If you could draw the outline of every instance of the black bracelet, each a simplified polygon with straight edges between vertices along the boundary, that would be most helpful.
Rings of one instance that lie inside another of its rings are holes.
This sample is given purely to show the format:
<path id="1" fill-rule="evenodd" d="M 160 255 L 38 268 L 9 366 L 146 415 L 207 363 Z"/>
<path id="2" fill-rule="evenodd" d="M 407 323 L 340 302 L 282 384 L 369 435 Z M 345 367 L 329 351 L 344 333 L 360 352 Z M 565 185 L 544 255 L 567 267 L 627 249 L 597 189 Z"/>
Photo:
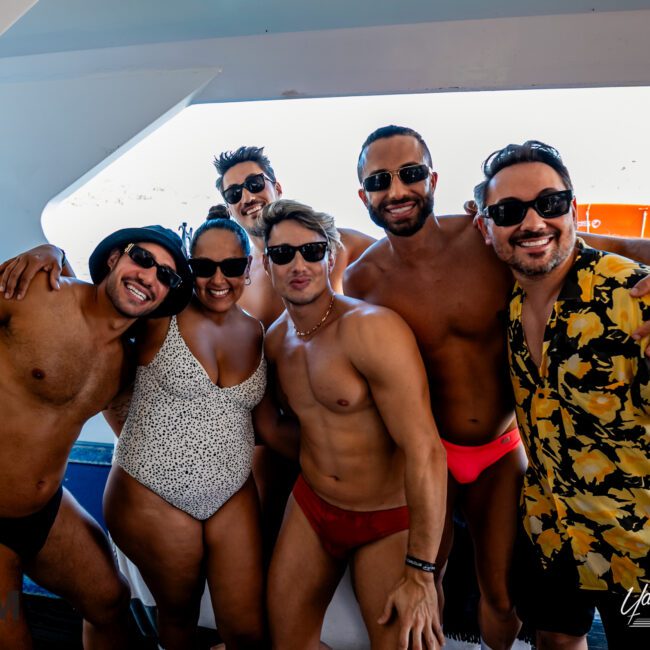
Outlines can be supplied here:
<path id="1" fill-rule="evenodd" d="M 422 560 L 410 555 L 406 555 L 405 564 L 412 567 L 423 571 L 429 573 L 435 573 L 436 569 L 436 564 L 432 563 Z"/>
<path id="2" fill-rule="evenodd" d="M 62 270 L 65 266 L 67 261 L 65 250 L 59 247 L 59 249 L 62 253 L 61 268 Z"/>

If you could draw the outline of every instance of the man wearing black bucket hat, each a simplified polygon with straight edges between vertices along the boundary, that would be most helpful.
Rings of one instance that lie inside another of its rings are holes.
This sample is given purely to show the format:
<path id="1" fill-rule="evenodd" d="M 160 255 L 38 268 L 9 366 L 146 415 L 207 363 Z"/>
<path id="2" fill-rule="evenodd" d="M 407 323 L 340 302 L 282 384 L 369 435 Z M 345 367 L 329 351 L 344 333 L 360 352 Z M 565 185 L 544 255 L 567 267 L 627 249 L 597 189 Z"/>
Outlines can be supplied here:
<path id="1" fill-rule="evenodd" d="M 0 647 L 31 648 L 31 643 L 19 597 L 23 572 L 45 587 L 69 600 L 84 616 L 84 648 L 127 648 L 124 632 L 130 592 L 117 570 L 109 544 L 100 528 L 61 485 L 69 452 L 86 420 L 107 407 L 118 392 L 125 373 L 124 334 L 137 318 L 170 315 L 183 310 L 192 295 L 192 278 L 178 235 L 160 226 L 122 229 L 103 239 L 92 254 L 89 263 L 93 284 L 62 277 L 59 292 L 50 291 L 47 274 L 36 274 L 29 292 L 21 301 L 0 298 L 0 442 L 0 612 Z M 17 610 L 7 604 L 18 602 Z"/>

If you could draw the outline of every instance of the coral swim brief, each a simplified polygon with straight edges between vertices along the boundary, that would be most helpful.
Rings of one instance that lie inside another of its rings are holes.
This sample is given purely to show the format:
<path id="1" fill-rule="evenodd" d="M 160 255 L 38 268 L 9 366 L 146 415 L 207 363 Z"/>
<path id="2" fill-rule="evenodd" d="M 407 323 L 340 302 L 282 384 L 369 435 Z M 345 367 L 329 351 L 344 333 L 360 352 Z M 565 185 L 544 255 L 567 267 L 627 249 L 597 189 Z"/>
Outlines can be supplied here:
<path id="1" fill-rule="evenodd" d="M 407 529 L 409 525 L 409 514 L 407 505 L 378 511 L 352 511 L 339 508 L 330 504 L 317 495 L 300 474 L 293 489 L 293 497 L 319 538 L 326 551 L 335 558 L 344 559 L 352 551 L 358 547 Z"/>
<path id="2" fill-rule="evenodd" d="M 518 428 L 516 427 L 488 443 L 478 446 L 469 446 L 459 445 L 448 442 L 443 439 L 442 442 L 447 452 L 447 462 L 448 468 L 454 478 L 458 483 L 465 484 L 474 482 L 485 469 L 498 461 L 504 456 L 521 444 L 521 440 Z"/>

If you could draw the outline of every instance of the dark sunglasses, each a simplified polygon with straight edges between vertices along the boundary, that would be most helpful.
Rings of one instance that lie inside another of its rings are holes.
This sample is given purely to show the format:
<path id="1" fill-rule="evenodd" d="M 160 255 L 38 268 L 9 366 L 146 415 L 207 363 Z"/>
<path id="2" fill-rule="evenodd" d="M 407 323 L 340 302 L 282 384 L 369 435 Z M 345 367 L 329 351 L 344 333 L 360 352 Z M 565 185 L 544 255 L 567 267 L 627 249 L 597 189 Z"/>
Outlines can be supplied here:
<path id="1" fill-rule="evenodd" d="M 403 167 L 397 170 L 377 172 L 365 178 L 362 183 L 365 190 L 369 192 L 375 192 L 387 190 L 390 186 L 392 182 L 393 176 L 397 175 L 404 184 L 408 185 L 422 181 L 427 178 L 430 172 L 430 168 L 425 164 L 416 164 Z"/>
<path id="2" fill-rule="evenodd" d="M 236 204 L 241 200 L 243 187 L 252 193 L 259 193 L 264 189 L 266 180 L 273 183 L 272 179 L 262 173 L 248 175 L 242 184 L 234 184 L 223 190 L 222 195 L 226 202 L 230 204 Z"/>
<path id="3" fill-rule="evenodd" d="M 511 199 L 485 207 L 485 216 L 493 220 L 495 225 L 504 227 L 520 224 L 524 219 L 530 206 L 544 219 L 556 218 L 565 215 L 569 211 L 573 197 L 573 190 L 564 190 L 547 194 L 541 195 L 530 201 L 522 201 L 518 199 Z"/>
<path id="4" fill-rule="evenodd" d="M 161 283 L 173 290 L 178 288 L 182 283 L 182 277 L 168 266 L 159 264 L 151 253 L 145 249 L 131 243 L 124 249 L 123 253 L 127 254 L 137 265 L 145 269 L 156 268 L 156 277 Z"/>
<path id="5" fill-rule="evenodd" d="M 286 244 L 275 246 L 267 247 L 265 251 L 267 255 L 275 265 L 285 265 L 291 262 L 298 251 L 306 262 L 317 262 L 322 261 L 326 253 L 328 245 L 327 242 L 314 242 L 305 244 L 298 246 L 293 246 Z"/>
<path id="6" fill-rule="evenodd" d="M 193 258 L 188 260 L 188 264 L 192 270 L 195 277 L 206 278 L 212 277 L 220 267 L 223 275 L 228 278 L 239 277 L 243 275 L 248 265 L 248 257 L 241 257 L 239 258 L 227 258 L 220 261 L 215 261 L 208 258 Z"/>

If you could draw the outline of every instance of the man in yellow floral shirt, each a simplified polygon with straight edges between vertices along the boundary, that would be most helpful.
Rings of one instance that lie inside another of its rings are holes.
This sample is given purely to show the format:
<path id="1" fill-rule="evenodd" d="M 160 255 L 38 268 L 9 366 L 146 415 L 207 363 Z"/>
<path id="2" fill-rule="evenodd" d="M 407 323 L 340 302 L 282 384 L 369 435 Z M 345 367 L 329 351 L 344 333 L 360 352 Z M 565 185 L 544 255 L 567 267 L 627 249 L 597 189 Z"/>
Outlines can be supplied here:
<path id="1" fill-rule="evenodd" d="M 628 291 L 649 269 L 627 259 L 592 249 L 575 237 L 576 203 L 569 174 L 556 149 L 535 140 L 519 145 L 510 145 L 492 154 L 484 164 L 485 180 L 475 188 L 481 232 L 500 258 L 510 266 L 517 282 L 510 301 L 508 326 L 509 360 L 519 425 L 529 459 L 521 500 L 524 530 L 520 574 L 526 582 L 518 611 L 536 627 L 538 648 L 587 648 L 585 638 L 597 607 L 601 615 L 611 650 L 650 648 L 650 627 L 643 627 L 643 617 L 650 623 L 650 496 L 650 370 L 644 351 L 648 341 L 631 336 L 639 325 L 650 318 L 650 298 L 634 299 Z"/>

